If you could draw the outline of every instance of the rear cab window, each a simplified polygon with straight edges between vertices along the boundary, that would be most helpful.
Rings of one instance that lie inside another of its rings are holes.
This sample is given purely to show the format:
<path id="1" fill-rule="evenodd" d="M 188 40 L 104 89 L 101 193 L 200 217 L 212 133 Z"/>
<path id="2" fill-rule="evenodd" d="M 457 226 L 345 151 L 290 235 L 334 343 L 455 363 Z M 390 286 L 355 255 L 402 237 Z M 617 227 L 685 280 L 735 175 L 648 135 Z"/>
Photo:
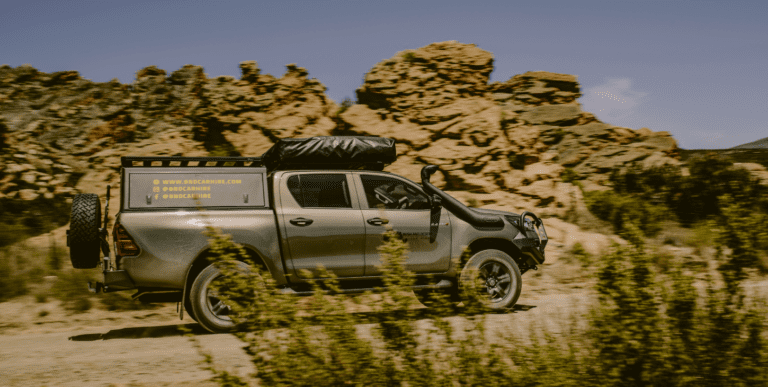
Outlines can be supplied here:
<path id="1" fill-rule="evenodd" d="M 290 176 L 287 181 L 287 185 L 291 194 L 298 204 L 303 208 L 352 208 L 349 187 L 346 174 L 329 174 L 307 173 L 305 174 L 295 174 Z"/>

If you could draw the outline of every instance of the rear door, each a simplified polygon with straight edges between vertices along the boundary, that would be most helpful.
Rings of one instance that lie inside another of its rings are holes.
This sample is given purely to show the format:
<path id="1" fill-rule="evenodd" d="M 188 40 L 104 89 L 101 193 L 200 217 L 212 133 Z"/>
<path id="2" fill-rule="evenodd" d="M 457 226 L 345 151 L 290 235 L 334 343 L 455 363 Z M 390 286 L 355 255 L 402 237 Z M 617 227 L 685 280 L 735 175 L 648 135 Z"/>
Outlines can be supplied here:
<path id="1" fill-rule="evenodd" d="M 394 175 L 386 174 L 362 173 L 355 176 L 359 190 L 364 191 L 360 197 L 363 217 L 365 221 L 365 253 L 366 259 L 365 276 L 381 275 L 379 268 L 381 262 L 378 247 L 384 243 L 383 234 L 387 225 L 400 234 L 408 246 L 409 252 L 405 268 L 415 273 L 438 273 L 448 271 L 450 264 L 451 238 L 450 217 L 447 210 L 442 209 L 437 238 L 430 244 L 430 206 L 427 196 L 418 185 Z"/>
<path id="2" fill-rule="evenodd" d="M 363 276 L 365 267 L 365 231 L 364 222 L 357 198 L 357 192 L 349 183 L 350 176 L 343 172 L 288 172 L 281 178 L 281 204 L 278 214 L 286 239 L 286 261 L 296 277 L 303 278 L 300 270 L 309 270 L 317 278 L 317 266 L 321 265 L 339 277 L 348 277 Z"/>

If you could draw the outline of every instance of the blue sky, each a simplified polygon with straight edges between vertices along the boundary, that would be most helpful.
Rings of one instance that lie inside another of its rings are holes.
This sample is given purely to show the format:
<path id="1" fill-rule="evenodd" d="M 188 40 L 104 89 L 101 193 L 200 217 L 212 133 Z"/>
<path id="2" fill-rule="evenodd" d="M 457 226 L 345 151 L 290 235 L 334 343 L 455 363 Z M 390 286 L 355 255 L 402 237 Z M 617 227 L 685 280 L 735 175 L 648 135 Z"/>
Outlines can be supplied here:
<path id="1" fill-rule="evenodd" d="M 263 73 L 282 76 L 288 63 L 298 63 L 328 88 L 327 94 L 336 101 L 352 96 L 370 67 L 402 50 L 421 47 L 433 42 L 451 40 L 474 44 L 494 54 L 495 68 L 490 80 L 500 82 L 525 71 L 540 70 L 577 75 L 582 87 L 582 107 L 607 123 L 637 129 L 641 127 L 671 132 L 684 149 L 728 148 L 768 136 L 768 1 L 689 1 L 685 0 L 533 1 L 342 1 L 16 1 L 0 0 L 0 63 L 15 66 L 27 63 L 43 71 L 78 70 L 83 77 L 102 83 L 116 77 L 125 84 L 133 81 L 137 70 L 152 64 L 171 72 L 186 64 L 202 65 L 209 76 L 228 75 L 239 76 L 239 61 L 256 60 Z"/>

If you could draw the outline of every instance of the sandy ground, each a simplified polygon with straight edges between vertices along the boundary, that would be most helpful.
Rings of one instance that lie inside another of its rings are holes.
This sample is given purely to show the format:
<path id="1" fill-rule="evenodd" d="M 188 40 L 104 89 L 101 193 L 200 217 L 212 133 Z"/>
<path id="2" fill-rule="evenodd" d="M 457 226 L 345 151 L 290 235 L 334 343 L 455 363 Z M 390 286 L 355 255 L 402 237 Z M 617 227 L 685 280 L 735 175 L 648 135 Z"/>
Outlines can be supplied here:
<path id="1" fill-rule="evenodd" d="M 202 368 L 202 357 L 189 338 L 183 336 L 179 328 L 185 326 L 193 331 L 203 350 L 213 355 L 216 367 L 240 375 L 247 375 L 255 371 L 239 340 L 230 334 L 209 334 L 187 317 L 180 322 L 174 305 L 167 305 L 152 311 L 109 312 L 96 309 L 82 314 L 57 316 L 53 314 L 37 319 L 19 319 L 14 323 L 0 324 L 0 384 L 15 386 L 213 386 L 212 373 Z M 593 298 L 585 291 L 568 294 L 528 295 L 524 293 L 515 309 L 509 313 L 488 315 L 488 328 L 521 332 L 533 325 L 554 324 L 552 329 L 557 330 L 556 322 L 573 311 L 586 310 L 587 300 Z M 0 313 L 4 316 L 25 316 L 25 309 L 55 308 L 51 305 L 33 304 L 31 300 L 20 299 L 0 304 Z M 453 323 L 459 323 L 460 317 L 450 317 Z"/>
<path id="2" fill-rule="evenodd" d="M 255 371 L 239 340 L 229 334 L 209 334 L 187 316 L 180 322 L 175 304 L 164 305 L 152 310 L 110 312 L 96 307 L 84 313 L 74 314 L 68 312 L 51 296 L 46 303 L 37 303 L 32 295 L 0 303 L 0 386 L 216 386 L 210 380 L 213 374 L 202 367 L 203 357 L 188 337 L 183 337 L 180 327 L 190 328 L 204 351 L 211 354 L 218 369 L 245 376 Z M 585 321 L 577 316 L 587 311 L 595 298 L 593 291 L 596 278 L 594 268 L 583 267 L 569 255 L 570 247 L 578 241 L 590 253 L 596 256 L 605 251 L 612 241 L 623 243 L 615 237 L 586 231 L 557 219 L 549 219 L 547 228 L 552 240 L 547 249 L 547 261 L 541 270 L 523 275 L 523 292 L 514 311 L 502 314 L 487 314 L 487 331 L 492 335 L 495 330 L 508 331 L 522 338 L 532 330 L 542 330 L 554 334 L 573 321 Z M 748 293 L 768 298 L 768 279 L 763 278 L 747 285 Z M 693 249 L 665 246 L 665 251 L 676 256 L 694 256 Z M 42 236 L 28 240 L 44 247 L 50 238 Z M 450 317 L 453 324 L 461 324 L 461 317 Z M 358 333 L 365 337 L 366 326 L 359 326 Z M 56 229 L 55 236 L 63 239 L 63 231 Z M 368 313 L 364 310 L 347 309 L 351 313 Z"/>

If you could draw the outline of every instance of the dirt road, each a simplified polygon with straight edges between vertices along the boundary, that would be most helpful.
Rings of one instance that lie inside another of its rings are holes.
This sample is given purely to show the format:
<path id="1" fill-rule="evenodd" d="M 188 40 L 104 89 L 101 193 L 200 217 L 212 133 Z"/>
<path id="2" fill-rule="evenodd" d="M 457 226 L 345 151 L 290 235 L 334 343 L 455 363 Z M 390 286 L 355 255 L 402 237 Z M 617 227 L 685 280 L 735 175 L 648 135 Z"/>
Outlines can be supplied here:
<path id="1" fill-rule="evenodd" d="M 119 386 L 124 385 L 137 386 L 212 386 L 212 373 L 201 368 L 202 357 L 188 337 L 183 337 L 179 327 L 184 326 L 192 329 L 203 350 L 213 355 L 217 367 L 242 376 L 255 371 L 237 338 L 227 334 L 208 334 L 186 317 L 182 324 L 175 315 L 175 306 L 169 305 L 153 311 L 119 312 L 94 311 L 91 317 L 80 316 L 80 321 L 63 322 L 54 318 L 47 323 L 35 323 L 8 327 L 0 332 L 0 385 L 19 386 Z M 535 326 L 550 325 L 547 330 L 557 330 L 557 323 L 573 311 L 585 310 L 590 296 L 585 292 L 565 294 L 522 296 L 515 310 L 509 313 L 488 315 L 489 328 L 523 330 L 535 322 Z M 14 308 L 20 306 L 9 303 L 1 303 L 0 312 L 15 313 Z"/>

